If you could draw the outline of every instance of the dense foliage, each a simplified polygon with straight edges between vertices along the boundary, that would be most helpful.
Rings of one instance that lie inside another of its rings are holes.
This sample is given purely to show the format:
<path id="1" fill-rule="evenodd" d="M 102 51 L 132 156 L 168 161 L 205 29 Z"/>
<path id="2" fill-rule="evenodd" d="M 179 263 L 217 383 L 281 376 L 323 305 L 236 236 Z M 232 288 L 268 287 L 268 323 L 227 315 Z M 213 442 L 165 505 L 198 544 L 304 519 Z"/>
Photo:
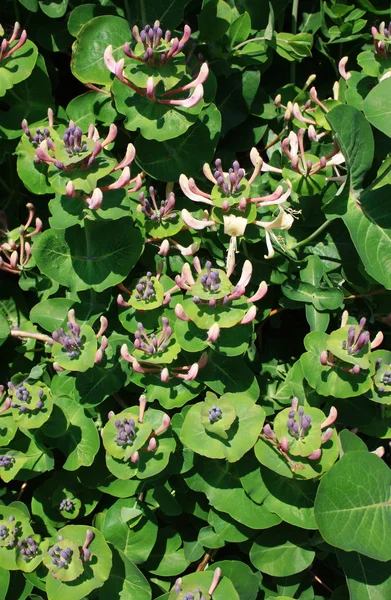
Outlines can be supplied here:
<path id="1" fill-rule="evenodd" d="M 229 0 L 15 0 L 1 5 L 0 93 L 1 183 L 0 247 L 0 480 L 0 600 L 151 600 L 323 600 L 385 600 L 391 597 L 390 439 L 391 435 L 391 208 L 391 30 L 389 1 Z"/>

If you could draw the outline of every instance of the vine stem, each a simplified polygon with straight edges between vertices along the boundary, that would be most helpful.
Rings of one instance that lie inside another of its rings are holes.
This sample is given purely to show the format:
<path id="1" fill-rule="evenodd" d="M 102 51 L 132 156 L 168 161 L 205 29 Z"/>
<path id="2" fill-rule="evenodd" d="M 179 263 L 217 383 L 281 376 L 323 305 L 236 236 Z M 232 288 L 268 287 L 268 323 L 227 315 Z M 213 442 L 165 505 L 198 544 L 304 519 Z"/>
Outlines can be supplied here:
<path id="1" fill-rule="evenodd" d="M 146 13 L 145 0 L 140 0 L 140 6 L 141 18 L 143 25 L 145 25 L 147 21 Z"/>
<path id="2" fill-rule="evenodd" d="M 354 294 L 349 296 L 345 296 L 344 299 L 344 300 L 348 300 L 353 299 L 367 297 L 372 296 L 383 293 L 387 292 L 388 291 L 384 288 L 377 290 L 371 292 L 359 294 Z"/>
<path id="3" fill-rule="evenodd" d="M 297 32 L 297 21 L 299 4 L 299 0 L 293 0 L 292 9 L 292 17 L 291 24 L 292 22 L 291 31 L 294 36 Z M 295 83 L 296 79 L 296 61 L 293 61 L 290 67 L 291 83 Z"/>
<path id="4" fill-rule="evenodd" d="M 331 220 L 327 220 L 316 230 L 313 233 L 303 240 L 289 247 L 288 250 L 294 250 L 305 245 L 310 241 L 311 241 L 316 237 L 329 226 L 332 221 Z"/>
<path id="5" fill-rule="evenodd" d="M 46 343 L 50 343 L 53 339 L 49 336 L 44 334 L 25 331 L 20 330 L 16 329 L 11 329 L 10 334 L 13 337 L 32 339 L 42 341 Z"/>
<path id="6" fill-rule="evenodd" d="M 201 562 L 200 563 L 197 567 L 196 572 L 198 572 L 203 571 L 209 562 L 211 560 L 212 560 L 218 551 L 218 549 L 214 549 L 209 552 L 206 552 Z"/>
<path id="7" fill-rule="evenodd" d="M 236 50 L 241 47 L 251 42 L 259 41 L 263 41 L 266 39 L 265 36 L 260 36 L 262 37 L 258 37 L 252 38 L 240 43 L 233 48 L 232 51 Z"/>

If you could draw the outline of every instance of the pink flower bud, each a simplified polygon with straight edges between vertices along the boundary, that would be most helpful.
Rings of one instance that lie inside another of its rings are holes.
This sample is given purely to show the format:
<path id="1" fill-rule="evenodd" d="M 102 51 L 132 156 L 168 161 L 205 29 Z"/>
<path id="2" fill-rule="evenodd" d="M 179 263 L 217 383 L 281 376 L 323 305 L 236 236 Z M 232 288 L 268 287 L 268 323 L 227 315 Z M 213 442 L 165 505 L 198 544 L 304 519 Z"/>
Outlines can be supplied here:
<path id="1" fill-rule="evenodd" d="M 288 452 L 289 448 L 289 443 L 287 437 L 286 438 L 285 436 L 281 438 L 280 443 L 280 447 L 283 452 Z"/>
<path id="2" fill-rule="evenodd" d="M 209 595 L 212 596 L 222 576 L 222 572 L 221 568 L 216 568 L 214 572 L 212 582 L 208 592 Z"/>
<path id="3" fill-rule="evenodd" d="M 117 297 L 117 304 L 122 307 L 127 308 L 129 307 L 129 304 L 124 300 L 122 295 L 120 293 Z"/>
<path id="4" fill-rule="evenodd" d="M 240 322 L 240 324 L 246 324 L 250 323 L 255 319 L 257 311 L 257 309 L 255 305 L 252 305 L 247 312 Z"/>
<path id="5" fill-rule="evenodd" d="M 163 383 L 165 383 L 169 380 L 170 376 L 169 377 L 169 372 L 168 368 L 165 368 L 161 371 L 160 378 Z"/>
<path id="6" fill-rule="evenodd" d="M 321 352 L 320 358 L 320 362 L 323 366 L 327 366 L 328 364 L 328 352 L 325 350 Z"/>
<path id="7" fill-rule="evenodd" d="M 147 399 L 146 395 L 142 394 L 139 398 L 139 414 L 138 419 L 139 423 L 142 423 L 143 421 L 145 411 L 147 404 Z"/>
<path id="8" fill-rule="evenodd" d="M 102 203 L 103 199 L 103 194 L 101 190 L 99 188 L 95 188 L 91 196 L 91 198 L 87 198 L 87 203 L 90 209 L 93 210 L 99 209 Z"/>
<path id="9" fill-rule="evenodd" d="M 328 428 L 322 436 L 321 439 L 322 444 L 326 442 L 331 439 L 334 430 L 330 427 L 331 428 Z"/>
<path id="10" fill-rule="evenodd" d="M 181 304 L 176 304 L 175 309 L 175 315 L 181 320 L 186 321 L 190 321 L 190 319 L 186 314 Z"/>
<path id="11" fill-rule="evenodd" d="M 384 456 L 385 452 L 385 448 L 383 446 L 379 446 L 376 450 L 372 451 L 372 453 L 377 455 L 380 459 L 381 458 Z"/>
<path id="12" fill-rule="evenodd" d="M 131 455 L 130 460 L 133 464 L 137 463 L 139 459 L 139 452 L 137 451 Z"/>
<path id="13" fill-rule="evenodd" d="M 147 449 L 149 451 L 155 451 L 157 447 L 157 443 L 156 438 L 152 437 L 149 442 Z"/>
<path id="14" fill-rule="evenodd" d="M 198 363 L 194 363 L 190 368 L 188 372 L 184 378 L 187 381 L 192 381 L 197 377 L 199 369 L 199 365 Z"/>
<path id="15" fill-rule="evenodd" d="M 170 421 L 170 417 L 166 414 L 164 414 L 162 419 L 162 423 L 159 428 L 156 429 L 154 433 L 155 436 L 157 436 L 167 430 L 170 425 L 171 419 Z"/>
<path id="16" fill-rule="evenodd" d="M 321 429 L 325 429 L 325 428 L 330 426 L 331 425 L 336 421 L 338 414 L 337 410 L 333 405 L 330 410 L 329 415 L 326 419 L 321 425 Z"/>
<path id="17" fill-rule="evenodd" d="M 218 324 L 219 323 L 214 323 L 210 328 L 208 331 L 207 341 L 210 342 L 215 343 L 219 337 L 220 335 L 220 328 Z"/>
<path id="18" fill-rule="evenodd" d="M 320 449 L 316 449 L 311 455 L 307 457 L 310 460 L 317 460 L 321 457 L 322 453 L 322 450 Z"/>
<path id="19" fill-rule="evenodd" d="M 266 424 L 263 429 L 264 434 L 268 437 L 272 439 L 276 439 L 276 436 L 273 431 L 270 425 L 268 424 Z"/>
<path id="20" fill-rule="evenodd" d="M 371 349 L 372 350 L 378 347 L 383 342 L 384 336 L 382 332 L 380 331 L 379 331 L 373 340 L 370 345 Z"/>
<path id="21" fill-rule="evenodd" d="M 167 256 L 169 251 L 170 247 L 169 241 L 166 239 L 164 239 L 160 246 L 158 253 L 161 256 Z"/>

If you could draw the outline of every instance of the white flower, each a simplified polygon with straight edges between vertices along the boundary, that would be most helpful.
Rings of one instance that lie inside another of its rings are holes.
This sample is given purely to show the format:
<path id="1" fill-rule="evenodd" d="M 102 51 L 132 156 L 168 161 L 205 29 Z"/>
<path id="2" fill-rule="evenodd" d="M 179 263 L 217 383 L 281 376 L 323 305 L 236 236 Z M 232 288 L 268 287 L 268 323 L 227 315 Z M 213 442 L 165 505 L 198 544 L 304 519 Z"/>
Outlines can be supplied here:
<path id="1" fill-rule="evenodd" d="M 246 218 L 242 217 L 238 217 L 234 215 L 223 215 L 224 223 L 224 233 L 233 237 L 243 236 L 248 222 Z"/>
<path id="2" fill-rule="evenodd" d="M 234 269 L 235 265 L 235 254 L 237 251 L 237 237 L 243 235 L 245 231 L 247 224 L 247 219 L 243 217 L 238 217 L 234 215 L 224 215 L 224 233 L 231 236 L 230 242 L 227 255 L 227 260 L 226 265 L 227 275 L 229 278 Z"/>
<path id="3" fill-rule="evenodd" d="M 273 231 L 274 230 L 288 230 L 292 225 L 294 220 L 291 214 L 287 213 L 279 206 L 279 215 L 272 221 L 256 221 L 256 225 L 257 225 L 265 229 L 265 235 L 268 252 L 268 254 L 264 256 L 265 259 L 269 259 L 273 257 L 275 253 L 272 243 L 272 239 L 278 243 L 279 243 L 277 238 Z"/>

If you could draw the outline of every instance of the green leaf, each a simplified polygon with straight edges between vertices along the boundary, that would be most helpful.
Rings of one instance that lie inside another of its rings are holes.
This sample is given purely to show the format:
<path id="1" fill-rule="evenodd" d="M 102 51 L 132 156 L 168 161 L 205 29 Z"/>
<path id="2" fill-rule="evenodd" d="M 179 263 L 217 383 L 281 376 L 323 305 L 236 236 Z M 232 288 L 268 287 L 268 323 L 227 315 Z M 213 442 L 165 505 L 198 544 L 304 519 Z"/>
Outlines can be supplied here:
<path id="1" fill-rule="evenodd" d="M 222 115 L 222 137 L 230 130 L 242 123 L 248 116 L 250 111 L 260 84 L 260 75 L 259 71 L 244 71 L 240 73 L 231 73 L 227 79 L 219 84 L 216 100 L 219 109 Z"/>
<path id="2" fill-rule="evenodd" d="M 157 538 L 158 529 L 156 519 L 151 511 L 145 510 L 145 515 L 133 528 L 123 521 L 121 517 L 121 511 L 123 507 L 130 506 L 129 498 L 117 500 L 104 515 L 103 521 L 100 528 L 107 541 L 111 544 L 118 550 L 124 553 L 129 560 L 136 564 L 144 563 L 148 558 Z M 124 485 L 125 481 L 120 483 Z"/>
<path id="3" fill-rule="evenodd" d="M 350 598 L 357 600 L 380 600 L 391 596 L 391 562 L 380 562 L 369 558 L 355 552 L 344 552 L 338 549 L 337 554 L 338 559 L 342 566 L 346 579 L 350 594 Z"/>
<path id="4" fill-rule="evenodd" d="M 390 124 L 391 108 L 391 102 L 390 98 L 391 90 L 391 80 L 388 77 L 373 88 L 366 97 L 363 104 L 364 112 L 370 123 L 385 134 L 391 137 L 391 128 Z"/>
<path id="5" fill-rule="evenodd" d="M 341 306 L 343 302 L 343 294 L 341 290 L 336 288 L 322 288 L 297 279 L 292 281 L 286 282 L 281 286 L 282 291 L 285 296 L 291 300 L 299 302 L 311 303 L 318 310 L 334 310 Z"/>
<path id="6" fill-rule="evenodd" d="M 347 168 L 350 174 L 352 189 L 360 189 L 365 175 L 372 165 L 374 154 L 374 140 L 371 128 L 369 124 L 361 112 L 352 106 L 344 105 L 339 105 L 330 110 L 327 116 L 327 120 L 331 126 L 335 134 L 337 142 L 345 158 Z"/>
<path id="7" fill-rule="evenodd" d="M 116 61 L 125 57 L 123 50 L 123 46 L 125 42 L 130 40 L 131 34 L 127 21 L 117 16 L 106 15 L 96 17 L 87 22 L 85 26 L 81 29 L 77 38 L 73 45 L 73 51 L 71 65 L 72 74 L 83 83 L 90 83 L 106 85 L 110 85 L 112 80 L 111 74 L 104 62 L 104 52 L 108 45 L 113 45 L 113 55 Z"/>
<path id="8" fill-rule="evenodd" d="M 185 571 L 190 562 L 186 559 L 182 545 L 181 536 L 171 527 L 159 528 L 159 536 L 145 567 L 151 574 L 162 576 L 175 576 Z"/>
<path id="9" fill-rule="evenodd" d="M 84 227 L 76 226 L 63 230 L 46 230 L 34 245 L 33 254 L 40 270 L 45 274 L 59 283 L 68 287 L 73 291 L 78 291 L 92 288 L 100 292 L 122 281 L 133 267 L 142 251 L 142 236 L 130 217 L 125 217 L 116 221 L 110 222 L 91 222 L 87 220 Z"/>
<path id="10" fill-rule="evenodd" d="M 285 525 L 274 528 L 262 533 L 256 540 L 250 550 L 250 559 L 253 565 L 263 573 L 278 577 L 282 577 L 292 575 L 300 572 L 307 568 L 312 562 L 315 556 L 315 552 L 310 547 L 306 533 L 298 529 Z"/>
<path id="11" fill-rule="evenodd" d="M 228 3 L 223 0 L 209 0 L 208 2 L 204 2 L 202 9 L 198 16 L 198 21 L 201 39 L 210 42 L 217 41 L 227 30 L 229 28 L 232 16 L 232 12 Z"/>
<path id="12" fill-rule="evenodd" d="M 276 40 L 277 44 L 276 49 L 277 53 L 288 61 L 300 61 L 304 58 L 311 57 L 311 50 L 313 42 L 313 36 L 309 33 L 300 33 L 295 35 L 290 33 L 276 33 Z"/>
<path id="13" fill-rule="evenodd" d="M 110 95 L 106 95 L 105 93 L 90 91 L 75 98 L 69 103 L 66 109 L 67 115 L 74 121 L 75 125 L 80 127 L 86 133 L 90 124 L 98 121 L 109 125 L 116 119 L 116 113 Z"/>
<path id="14" fill-rule="evenodd" d="M 53 332 L 66 323 L 67 319 L 67 314 L 71 307 L 75 304 L 74 300 L 66 298 L 54 298 L 52 299 L 44 300 L 36 304 L 30 311 L 30 320 L 49 332 Z"/>
<path id="15" fill-rule="evenodd" d="M 327 543 L 348 552 L 355 551 L 376 560 L 387 561 L 391 559 L 391 549 L 388 541 L 391 534 L 391 509 L 390 494 L 391 472 L 387 465 L 375 455 L 367 452 L 349 452 L 322 478 L 318 491 L 315 503 L 315 516 L 321 534 Z"/>
<path id="16" fill-rule="evenodd" d="M 138 568 L 128 559 L 124 553 L 114 548 L 113 553 L 113 565 L 110 573 L 110 577 L 101 589 L 99 595 L 99 600 L 107 600 L 107 598 L 116 598 L 125 600 L 127 598 L 134 600 L 150 600 L 152 596 L 152 592 L 147 580 Z"/>
<path id="17" fill-rule="evenodd" d="M 202 422 L 201 411 L 205 403 L 199 403 L 192 406 L 186 415 L 180 436 L 181 442 L 197 453 L 210 458 L 225 458 L 230 462 L 236 462 L 255 445 L 262 427 L 265 417 L 265 411 L 244 394 L 227 394 L 222 398 L 218 399 L 212 394 L 215 399 L 214 403 L 222 408 L 223 421 L 225 414 L 224 400 L 229 400 L 235 405 L 236 413 L 236 419 L 226 432 L 227 439 L 212 431 L 213 425 L 207 431 Z"/>
<path id="18" fill-rule="evenodd" d="M 182 135 L 172 140 L 161 142 L 145 140 L 141 135 L 136 140 L 135 144 L 137 148 L 136 162 L 147 173 L 158 180 L 167 182 L 177 180 L 182 173 L 188 173 L 189 166 L 188 157 L 192 156 L 192 172 L 197 172 L 205 162 L 212 160 L 219 139 L 221 124 L 221 116 L 215 105 L 211 104 L 201 112 L 195 124 Z"/>
<path id="19" fill-rule="evenodd" d="M 68 5 L 68 0 L 39 0 L 39 5 L 41 9 L 48 17 L 53 18 L 59 18 L 63 16 L 66 12 Z"/>
<path id="20" fill-rule="evenodd" d="M 208 567 L 212 572 L 217 568 L 221 568 L 225 578 L 226 577 L 231 581 L 235 588 L 235 589 L 239 596 L 240 600 L 254 600 L 258 597 L 259 585 L 257 576 L 256 576 L 248 565 L 238 560 L 224 560 L 215 562 Z"/>
<path id="21" fill-rule="evenodd" d="M 228 513 L 234 520 L 252 529 L 263 529 L 274 526 L 280 522 L 280 518 L 271 513 L 265 506 L 255 503 L 246 493 L 242 487 L 234 467 L 229 469 L 222 461 L 201 459 L 196 461 L 196 468 L 189 472 L 184 474 L 184 478 L 187 484 L 191 489 L 205 494 L 213 508 L 224 513 Z M 240 469 L 240 462 L 236 468 Z"/>
<path id="22" fill-rule="evenodd" d="M 38 54 L 38 50 L 35 44 L 28 39 L 25 43 L 8 58 L 2 60 L 0 68 L 0 97 L 3 97 L 10 88 L 28 78 L 32 72 L 37 61 Z"/>
<path id="23" fill-rule="evenodd" d="M 353 242 L 368 274 L 375 279 L 387 289 L 391 289 L 391 259 L 389 251 L 391 240 L 391 210 L 388 198 L 391 186 L 387 185 L 380 188 L 371 190 L 360 198 L 360 205 L 351 195 L 348 202 L 348 209 L 343 219 L 348 229 Z"/>
<path id="24" fill-rule="evenodd" d="M 183 107 L 155 102 L 131 89 L 115 78 L 112 88 L 117 110 L 126 117 L 125 126 L 128 130 L 133 131 L 139 129 L 142 137 L 147 140 L 159 142 L 175 139 L 184 134 L 197 120 L 199 114 L 203 107 L 203 100 L 191 109 L 183 108 Z"/>
<path id="25" fill-rule="evenodd" d="M 92 464 L 100 446 L 100 438 L 93 420 L 89 417 L 84 408 L 78 405 L 73 399 L 63 396 L 57 400 L 65 414 L 69 424 L 65 434 L 58 438 L 57 443 L 62 452 L 67 456 L 66 460 L 63 466 L 64 470 L 74 471 L 83 466 L 89 466 Z"/>
<path id="26" fill-rule="evenodd" d="M 317 526 L 314 515 L 314 504 L 317 486 L 313 481 L 303 481 L 282 477 L 266 468 L 262 468 L 262 473 L 263 481 L 269 494 L 265 499 L 265 506 L 272 512 L 276 514 L 284 521 L 298 527 L 305 529 L 317 529 Z"/>
<path id="27" fill-rule="evenodd" d="M 255 402 L 259 396 L 259 386 L 252 372 L 242 358 L 233 358 L 224 356 L 214 352 L 210 352 L 208 363 L 200 372 L 199 379 L 204 382 L 207 386 L 219 395 L 223 395 L 228 392 L 237 394 L 241 393 L 245 394 Z"/>
<path id="28" fill-rule="evenodd" d="M 227 34 L 230 40 L 230 48 L 232 49 L 238 44 L 246 40 L 250 34 L 251 30 L 251 19 L 249 13 L 246 11 L 236 18 L 232 23 L 228 30 Z"/>
<path id="29" fill-rule="evenodd" d="M 9 336 L 10 328 L 9 324 L 3 312 L 0 309 L 0 347 L 8 337 Z"/>

